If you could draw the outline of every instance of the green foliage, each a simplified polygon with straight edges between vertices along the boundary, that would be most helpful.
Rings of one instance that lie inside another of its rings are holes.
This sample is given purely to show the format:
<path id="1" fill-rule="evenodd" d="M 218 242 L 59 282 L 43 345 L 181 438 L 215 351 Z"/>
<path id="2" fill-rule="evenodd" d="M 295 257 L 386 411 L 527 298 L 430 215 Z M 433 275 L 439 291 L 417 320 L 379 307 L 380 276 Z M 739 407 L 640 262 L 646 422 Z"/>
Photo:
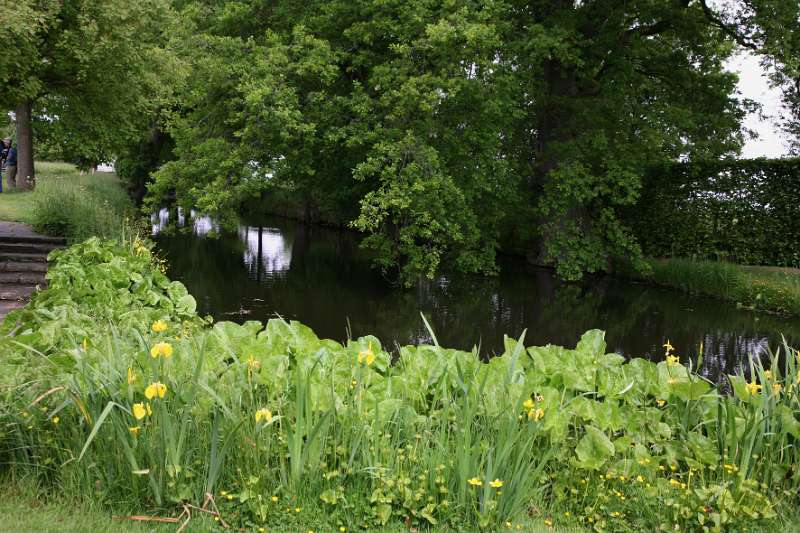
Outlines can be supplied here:
<path id="1" fill-rule="evenodd" d="M 796 247 L 800 239 L 800 158 L 773 160 L 714 161 L 674 164 L 657 167 L 648 173 L 639 202 L 626 212 L 625 220 L 632 228 L 646 254 L 654 257 L 669 256 L 722 259 L 744 264 L 790 266 L 800 266 L 800 250 Z"/>
<path id="2" fill-rule="evenodd" d="M 32 102 L 38 141 L 43 142 L 47 158 L 96 163 L 112 159 L 116 152 L 140 131 L 152 111 L 169 99 L 171 90 L 181 78 L 181 67 L 164 44 L 174 22 L 169 2 L 162 0 L 145 0 L 134 5 L 126 1 L 93 0 L 41 1 L 23 0 L 12 5 L 0 4 L 0 24 L 9 30 L 0 34 L 0 48 L 11 51 L 0 60 L 0 81 L 4 89 L 4 110 L 13 110 L 17 104 Z"/>
<path id="3" fill-rule="evenodd" d="M 431 3 L 319 0 L 310 5 L 287 2 L 269 11 L 258 4 L 186 2 L 180 4 L 185 26 L 174 39 L 179 54 L 192 68 L 177 109 L 166 122 L 175 143 L 175 158 L 155 173 L 148 204 L 153 207 L 174 194 L 179 204 L 230 220 L 243 206 L 298 211 L 306 218 L 347 223 L 366 234 L 364 245 L 374 251 L 376 264 L 408 284 L 444 268 L 487 273 L 495 272 L 495 253 L 502 241 L 513 240 L 516 248 L 535 249 L 540 261 L 555 264 L 564 277 L 579 278 L 583 272 L 605 270 L 616 256 L 639 257 L 640 250 L 618 213 L 636 201 L 645 169 L 656 161 L 719 156 L 736 152 L 741 143 L 740 121 L 749 105 L 732 97 L 736 79 L 722 67 L 733 49 L 699 5 L 648 0 L 611 5 L 601 1 L 557 4 L 548 1 Z"/>
<path id="4" fill-rule="evenodd" d="M 701 261 L 677 258 L 661 260 L 653 260 L 649 262 L 650 270 L 645 278 L 657 284 L 677 288 L 691 293 L 708 295 L 734 302 L 742 306 L 797 315 L 800 315 L 800 271 L 792 269 L 773 269 L 741 266 L 720 261 Z"/>
<path id="5" fill-rule="evenodd" d="M 800 398 L 797 353 L 786 346 L 769 370 L 751 362 L 751 378 L 730 376 L 732 395 L 723 394 L 682 364 L 667 345 L 667 360 L 657 363 L 607 353 L 602 331 L 588 331 L 573 350 L 556 346 L 524 347 L 523 340 L 506 339 L 505 353 L 484 363 L 476 354 L 429 345 L 401 347 L 394 357 L 371 335 L 341 344 L 320 338 L 300 323 L 282 321 L 205 324 L 194 315 L 194 302 L 180 283 L 168 281 L 142 242 L 119 244 L 93 240 L 55 254 L 49 288 L 37 294 L 27 308 L 10 314 L 2 326 L 0 371 L 0 459 L 16 475 L 28 474 L 104 504 L 143 509 L 178 509 L 183 501 L 200 504 L 212 492 L 225 521 L 247 528 L 325 519 L 320 528 L 398 526 L 497 529 L 507 522 L 546 509 L 547 520 L 602 531 L 772 529 L 779 527 L 781 514 L 797 505 L 796 439 L 800 437 Z"/>
<path id="6" fill-rule="evenodd" d="M 36 230 L 45 234 L 66 237 L 69 243 L 79 242 L 93 236 L 116 238 L 122 232 L 126 217 L 132 215 L 133 209 L 131 201 L 115 176 L 100 174 L 80 176 L 72 165 L 51 165 L 46 166 L 48 170 L 34 193 L 18 193 L 32 196 L 31 212 L 26 217 Z"/>

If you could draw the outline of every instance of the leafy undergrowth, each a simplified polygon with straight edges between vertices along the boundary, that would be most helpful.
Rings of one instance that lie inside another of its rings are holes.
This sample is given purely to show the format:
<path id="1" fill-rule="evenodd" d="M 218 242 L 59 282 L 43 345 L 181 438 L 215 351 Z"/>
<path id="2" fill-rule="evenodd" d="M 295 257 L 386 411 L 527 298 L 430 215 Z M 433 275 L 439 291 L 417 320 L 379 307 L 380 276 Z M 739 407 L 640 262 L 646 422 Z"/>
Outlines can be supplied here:
<path id="1" fill-rule="evenodd" d="M 3 322 L 0 344 L 0 460 L 15 476 L 33 476 L 42 487 L 84 497 L 108 507 L 176 517 L 186 505 L 204 506 L 226 523 L 251 531 L 289 527 L 295 530 L 344 531 L 382 529 L 486 529 L 589 528 L 599 531 L 781 529 L 799 501 L 796 440 L 800 435 L 797 353 L 786 346 L 770 371 L 753 365 L 751 380 L 731 375 L 732 395 L 722 394 L 683 364 L 668 345 L 666 360 L 659 363 L 607 354 L 602 331 L 588 331 L 573 350 L 556 346 L 524 347 L 524 339 L 506 339 L 506 352 L 485 363 L 475 354 L 431 345 L 402 347 L 392 355 L 371 335 L 341 344 L 320 338 L 300 323 L 282 321 L 210 324 L 196 316 L 194 300 L 180 283 L 169 281 L 145 245 L 137 241 L 122 245 L 95 239 L 54 254 L 49 288 Z"/>

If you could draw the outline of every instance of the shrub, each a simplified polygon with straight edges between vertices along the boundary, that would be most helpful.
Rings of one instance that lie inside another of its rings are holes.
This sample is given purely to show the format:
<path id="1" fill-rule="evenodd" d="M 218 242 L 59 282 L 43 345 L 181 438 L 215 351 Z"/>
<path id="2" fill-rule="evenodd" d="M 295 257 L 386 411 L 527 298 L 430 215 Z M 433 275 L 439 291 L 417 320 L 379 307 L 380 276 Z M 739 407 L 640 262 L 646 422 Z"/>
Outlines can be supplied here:
<path id="1" fill-rule="evenodd" d="M 800 157 L 774 160 L 763 159 L 710 161 L 669 164 L 652 169 L 644 181 L 639 202 L 624 213 L 624 219 L 632 228 L 645 254 L 654 257 L 672 256 L 705 259 L 722 259 L 745 264 L 788 266 L 800 266 L 800 249 L 796 246 L 800 239 Z"/>

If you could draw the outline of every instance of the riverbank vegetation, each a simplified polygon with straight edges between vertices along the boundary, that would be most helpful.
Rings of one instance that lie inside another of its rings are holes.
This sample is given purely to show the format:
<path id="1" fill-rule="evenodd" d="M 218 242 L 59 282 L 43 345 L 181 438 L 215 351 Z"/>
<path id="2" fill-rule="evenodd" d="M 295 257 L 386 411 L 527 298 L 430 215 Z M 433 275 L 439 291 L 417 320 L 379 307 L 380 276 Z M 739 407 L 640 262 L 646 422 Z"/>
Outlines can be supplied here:
<path id="1" fill-rule="evenodd" d="M 168 280 L 146 246 L 137 240 L 120 244 L 93 239 L 55 254 L 48 288 L 35 296 L 28 308 L 10 314 L 2 326 L 0 371 L 0 460 L 13 476 L 34 478 L 47 490 L 81 496 L 108 507 L 177 516 L 187 504 L 209 508 L 222 521 L 253 531 L 283 524 L 316 530 L 359 530 L 391 526 L 497 530 L 534 520 L 542 528 L 552 524 L 608 531 L 651 530 L 776 530 L 793 518 L 798 486 L 796 438 L 800 438 L 800 396 L 797 352 L 786 346 L 767 369 L 754 360 L 745 375 L 728 376 L 729 395 L 691 371 L 697 364 L 666 343 L 664 361 L 629 360 L 607 352 L 602 331 L 588 331 L 574 348 L 525 346 L 524 337 L 506 340 L 506 352 L 484 363 L 479 355 L 433 345 L 405 346 L 391 352 L 371 335 L 341 343 L 320 338 L 300 323 L 283 321 L 209 324 L 195 314 L 195 302 L 180 283 Z"/>
<path id="2" fill-rule="evenodd" d="M 38 162 L 39 172 L 35 190 L 5 189 L 0 196 L 0 220 L 8 220 L 30 224 L 39 232 L 49 235 L 64 237 L 71 243 L 82 241 L 92 236 L 115 237 L 122 231 L 124 217 L 134 215 L 134 207 L 122 184 L 114 173 L 81 174 L 73 164 L 54 162 Z"/>
<path id="3" fill-rule="evenodd" d="M 655 260 L 648 262 L 651 268 L 649 274 L 643 279 L 656 284 L 679 289 L 690 293 L 706 295 L 723 299 L 744 307 L 800 316 L 800 271 L 791 268 L 751 267 L 719 261 L 701 261 L 677 258 L 671 259 Z"/>

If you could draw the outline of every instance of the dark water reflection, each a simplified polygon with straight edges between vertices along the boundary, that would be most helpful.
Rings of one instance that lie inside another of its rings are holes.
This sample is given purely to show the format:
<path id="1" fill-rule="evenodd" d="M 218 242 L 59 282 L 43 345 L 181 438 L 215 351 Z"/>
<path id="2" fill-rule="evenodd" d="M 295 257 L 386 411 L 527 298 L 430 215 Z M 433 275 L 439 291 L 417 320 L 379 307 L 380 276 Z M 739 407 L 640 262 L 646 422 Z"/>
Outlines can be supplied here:
<path id="1" fill-rule="evenodd" d="M 348 324 L 354 338 L 372 332 L 386 345 L 431 342 L 420 316 L 420 310 L 427 316 L 442 345 L 466 349 L 479 345 L 485 354 L 502 351 L 504 333 L 516 337 L 527 328 L 526 344 L 557 344 L 573 346 L 584 331 L 594 328 L 605 329 L 609 349 L 627 356 L 663 357 L 662 344 L 669 338 L 680 353 L 695 358 L 702 343 L 704 347 L 703 373 L 716 380 L 722 372 L 733 372 L 751 356 L 764 358 L 779 345 L 781 332 L 790 339 L 800 339 L 800 327 L 790 319 L 744 311 L 726 303 L 608 277 L 596 277 L 579 284 L 561 283 L 549 270 L 532 267 L 520 261 L 503 261 L 501 274 L 494 279 L 444 276 L 432 281 L 426 280 L 410 291 L 395 288 L 370 266 L 352 234 L 306 225 L 283 219 L 267 219 L 256 225 L 242 225 L 236 233 L 219 233 L 219 228 L 211 219 L 163 210 L 153 218 L 153 231 L 160 249 L 169 261 L 171 277 L 183 281 L 198 301 L 199 311 L 221 320 L 266 320 L 276 314 L 308 324 L 321 337 L 346 340 Z"/>

